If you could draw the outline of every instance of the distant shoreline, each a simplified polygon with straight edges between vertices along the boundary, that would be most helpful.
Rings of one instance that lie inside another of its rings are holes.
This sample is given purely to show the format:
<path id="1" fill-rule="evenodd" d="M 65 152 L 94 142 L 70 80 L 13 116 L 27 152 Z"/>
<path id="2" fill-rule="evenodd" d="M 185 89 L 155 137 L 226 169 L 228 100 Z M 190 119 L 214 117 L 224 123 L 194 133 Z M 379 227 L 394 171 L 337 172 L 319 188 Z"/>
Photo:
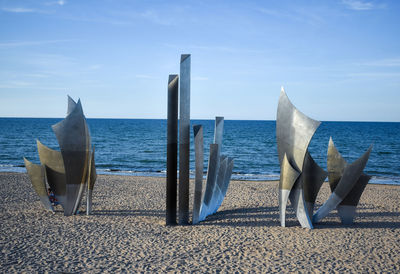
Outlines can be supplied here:
<path id="1" fill-rule="evenodd" d="M 108 173 L 98 173 L 98 176 L 114 176 L 131 177 L 146 178 L 153 179 L 166 178 L 166 174 L 164 173 L 160 173 L 160 176 L 148 175 L 143 175 L 143 172 L 128 173 L 120 172 L 110 172 Z M 256 180 L 244 179 L 238 179 L 232 178 L 231 181 L 240 182 L 260 182 L 271 183 L 275 183 L 279 182 L 279 179 L 264 180 L 260 180 L 254 179 Z M 400 188 L 400 184 L 393 182 L 392 183 L 385 181 L 381 182 L 371 181 L 368 183 L 371 185 L 380 185 L 395 186 L 399 186 Z M 21 171 L 0 171 L 0 174 L 23 174 L 27 172 Z M 326 179 L 325 183 L 329 182 Z M 195 179 L 191 177 L 191 180 Z"/>
<path id="2" fill-rule="evenodd" d="M 400 121 L 368 121 L 338 120 L 321 120 L 322 123 L 342 123 L 340 122 L 347 123 L 400 123 Z M 96 117 L 86 117 L 86 119 L 91 120 L 164 120 L 168 120 L 165 118 L 118 118 Z M 66 117 L 0 117 L 0 119 L 57 119 L 61 120 L 65 118 Z M 276 119 L 231 119 L 227 118 L 229 119 L 223 119 L 226 121 L 255 121 L 276 122 Z M 191 118 L 191 121 L 214 121 L 214 118 Z"/>

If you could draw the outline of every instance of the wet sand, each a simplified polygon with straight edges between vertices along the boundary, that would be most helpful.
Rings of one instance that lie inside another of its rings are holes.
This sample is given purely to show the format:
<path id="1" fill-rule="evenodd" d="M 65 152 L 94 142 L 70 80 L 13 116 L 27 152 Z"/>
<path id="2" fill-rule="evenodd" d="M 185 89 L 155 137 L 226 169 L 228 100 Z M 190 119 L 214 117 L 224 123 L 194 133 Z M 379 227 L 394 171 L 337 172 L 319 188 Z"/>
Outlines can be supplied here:
<path id="1" fill-rule="evenodd" d="M 277 182 L 254 182 L 232 181 L 225 200 L 217 213 L 198 225 L 165 227 L 165 178 L 158 178 L 100 175 L 96 183 L 93 198 L 93 216 L 87 216 L 83 214 L 66 218 L 58 206 L 55 215 L 45 211 L 33 190 L 26 174 L 10 173 L 0 173 L 0 248 L 0 272 L 54 272 L 193 271 L 206 272 L 217 271 L 230 272 L 234 271 L 247 272 L 288 271 L 315 272 L 330 271 L 345 272 L 400 272 L 400 186 L 368 185 L 361 198 L 355 223 L 350 226 L 342 226 L 335 210 L 313 230 L 301 229 L 289 205 L 287 220 L 288 228 L 280 227 L 279 222 Z M 327 199 L 330 191 L 325 183 L 316 201 L 318 206 Z"/>

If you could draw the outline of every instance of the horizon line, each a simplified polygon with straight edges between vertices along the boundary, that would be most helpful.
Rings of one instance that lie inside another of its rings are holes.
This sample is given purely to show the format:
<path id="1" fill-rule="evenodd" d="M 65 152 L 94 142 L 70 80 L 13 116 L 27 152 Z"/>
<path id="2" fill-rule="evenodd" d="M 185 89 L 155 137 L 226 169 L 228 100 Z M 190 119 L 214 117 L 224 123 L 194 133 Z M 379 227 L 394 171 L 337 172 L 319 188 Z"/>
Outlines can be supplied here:
<path id="1" fill-rule="evenodd" d="M 165 118 L 133 118 L 111 117 L 86 117 L 86 119 L 104 119 L 125 120 L 168 120 Z M 376 123 L 400 123 L 400 121 L 386 121 L 378 120 L 372 121 L 362 120 L 356 121 L 358 120 L 318 120 L 321 122 L 355 122 Z M 65 119 L 65 117 L 27 117 L 5 116 L 0 116 L 0 119 Z M 226 119 L 224 118 L 225 121 L 276 121 L 276 119 Z M 189 120 L 197 120 L 212 121 L 215 119 L 209 118 L 192 118 Z M 179 117 L 178 120 L 179 122 Z"/>

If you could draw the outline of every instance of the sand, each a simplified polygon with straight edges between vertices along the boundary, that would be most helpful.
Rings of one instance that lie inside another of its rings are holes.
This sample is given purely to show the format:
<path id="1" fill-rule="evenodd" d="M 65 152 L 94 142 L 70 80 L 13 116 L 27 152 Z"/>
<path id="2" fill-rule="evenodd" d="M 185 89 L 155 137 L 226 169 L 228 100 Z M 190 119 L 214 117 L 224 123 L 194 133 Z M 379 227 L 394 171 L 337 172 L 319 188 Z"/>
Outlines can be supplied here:
<path id="1" fill-rule="evenodd" d="M 60 206 L 55 214 L 44 211 L 25 174 L 11 173 L 0 173 L 0 250 L 0 272 L 90 272 L 151 271 L 248 272 L 290 271 L 313 272 L 400 272 L 400 186 L 368 185 L 360 201 L 359 212 L 353 225 L 343 227 L 334 211 L 313 230 L 300 228 L 290 206 L 288 210 L 288 227 L 281 228 L 278 221 L 277 182 L 254 182 L 232 181 L 226 199 L 217 213 L 198 225 L 165 227 L 165 178 L 158 178 L 100 175 L 96 184 L 93 199 L 93 216 L 81 215 L 70 217 L 63 216 Z M 328 184 L 324 184 L 317 201 L 319 207 L 329 194 Z"/>

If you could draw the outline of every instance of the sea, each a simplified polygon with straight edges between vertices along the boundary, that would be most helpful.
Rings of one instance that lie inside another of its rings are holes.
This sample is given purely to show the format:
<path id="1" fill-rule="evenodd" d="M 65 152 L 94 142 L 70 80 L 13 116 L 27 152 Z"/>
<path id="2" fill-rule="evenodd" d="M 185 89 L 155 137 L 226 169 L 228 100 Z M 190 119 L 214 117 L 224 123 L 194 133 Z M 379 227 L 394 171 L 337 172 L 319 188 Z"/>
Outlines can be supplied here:
<path id="1" fill-rule="evenodd" d="M 166 177 L 166 143 L 167 121 L 163 119 L 87 119 L 95 152 L 96 169 L 98 174 L 114 174 L 130 176 L 151 176 Z M 373 144 L 373 149 L 364 172 L 372 176 L 370 183 L 377 184 L 391 184 L 400 185 L 400 123 L 394 122 L 329 122 L 321 123 L 310 143 L 309 150 L 315 161 L 326 170 L 327 152 L 329 138 L 332 137 L 335 144 L 339 151 L 349 164 L 358 158 Z M 222 154 L 234 158 L 234 166 L 232 179 L 243 180 L 275 180 L 279 179 L 280 168 L 278 159 L 275 129 L 276 125 L 275 121 L 255 120 L 225 120 L 222 150 Z M 35 163 L 39 163 L 36 144 L 36 139 L 53 149 L 59 149 L 56 138 L 51 128 L 52 125 L 62 120 L 62 118 L 0 118 L 0 172 L 26 172 L 23 160 L 23 156 Z M 213 142 L 214 126 L 214 120 L 191 120 L 192 125 L 203 124 L 204 138 L 204 176 L 206 173 L 209 151 L 209 145 Z M 190 167 L 191 176 L 194 177 L 194 162 L 193 129 L 191 135 Z"/>

